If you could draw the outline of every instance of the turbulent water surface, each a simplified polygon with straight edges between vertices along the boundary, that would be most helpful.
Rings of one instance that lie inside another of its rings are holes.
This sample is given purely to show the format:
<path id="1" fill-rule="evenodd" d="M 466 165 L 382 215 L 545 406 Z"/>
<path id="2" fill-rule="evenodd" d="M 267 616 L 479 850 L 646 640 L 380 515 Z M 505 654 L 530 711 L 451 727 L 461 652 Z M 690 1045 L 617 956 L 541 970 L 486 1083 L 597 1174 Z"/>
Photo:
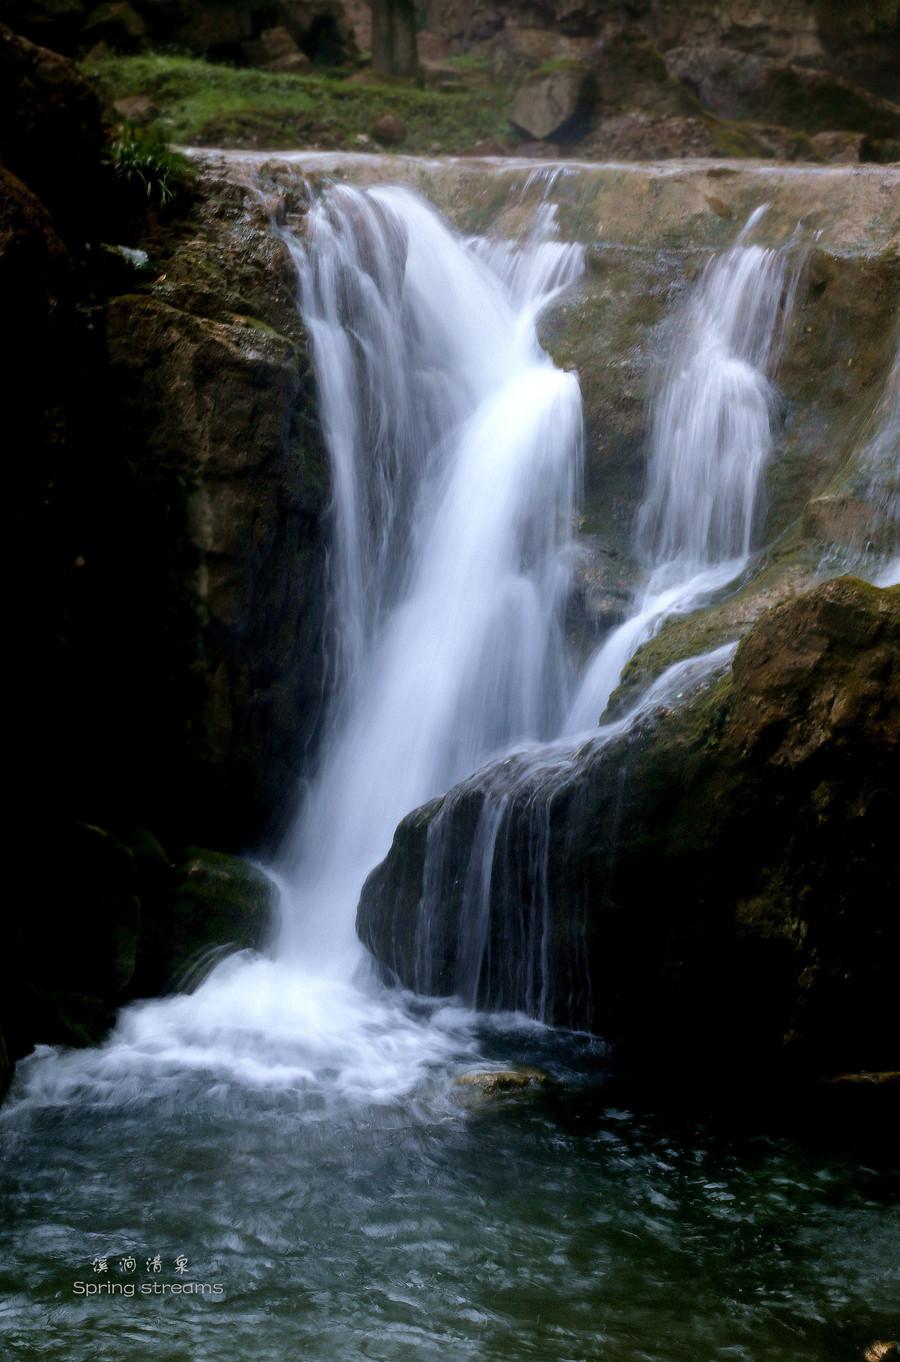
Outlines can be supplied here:
<path id="1" fill-rule="evenodd" d="M 890 1174 L 764 1135 L 739 1139 L 627 1107 L 607 1081 L 600 1042 L 540 1026 L 546 980 L 538 913 L 532 942 L 507 972 L 523 983 L 498 1001 L 531 1013 L 484 1018 L 461 1005 L 392 992 L 375 979 L 352 927 L 360 886 L 406 813 L 504 752 L 530 773 L 564 780 L 572 748 L 592 733 L 623 665 L 668 613 L 692 609 L 743 571 L 751 556 L 762 474 L 772 449 L 773 372 L 796 277 L 790 253 L 752 245 L 754 218 L 732 248 L 712 261 L 683 308 L 677 345 L 653 403 L 647 492 L 636 532 L 644 576 L 629 617 L 580 675 L 564 639 L 581 471 L 581 411 L 577 376 L 556 369 L 537 341 L 537 319 L 580 279 L 584 251 L 558 240 L 553 205 L 543 202 L 523 243 L 460 239 L 423 200 L 407 190 L 335 187 L 312 204 L 304 239 L 289 238 L 312 346 L 334 487 L 330 720 L 301 818 L 278 862 L 283 925 L 271 959 L 233 956 L 193 994 L 127 1008 L 106 1046 L 62 1055 L 44 1049 L 22 1064 L 0 1127 L 5 1153 L 0 1322 L 3 1356 L 55 1362 L 226 1362 L 481 1359 L 834 1362 L 892 1326 L 900 1257 Z M 467 967 L 459 992 L 480 999 L 478 933 L 502 798 L 473 850 Z M 455 1081 L 465 1071 L 522 1061 L 544 1067 L 559 1083 L 500 1101 Z M 676 671 L 641 703 L 671 702 L 674 685 L 728 663 L 729 647 Z"/>
<path id="2" fill-rule="evenodd" d="M 735 1138 L 630 1110 L 605 1095 L 590 1045 L 534 1029 L 478 1031 L 460 1014 L 432 1018 L 431 1031 L 443 1038 L 410 1091 L 389 1095 L 404 1064 L 402 1022 L 395 1046 L 381 1051 L 383 1091 L 376 1091 L 371 1037 L 348 1036 L 366 1065 L 369 1092 L 348 1068 L 324 1090 L 301 1090 L 285 1040 L 280 1072 L 226 1076 L 208 1052 L 187 1072 L 180 1054 L 147 1085 L 138 1062 L 81 1057 L 56 1067 L 50 1090 L 36 1060 L 25 1080 L 34 1098 L 7 1117 L 6 1225 L 2 1237 L 2 1355 L 54 1362 L 235 1362 L 473 1359 L 588 1360 L 839 1362 L 897 1327 L 897 1179 L 837 1155 L 809 1154 L 786 1139 Z M 449 1075 L 470 1065 L 475 1054 L 537 1062 L 569 1080 L 566 1095 L 468 1103 Z M 100 1281 L 89 1263 L 108 1254 L 111 1282 L 220 1284 L 222 1297 L 76 1297 L 73 1283 Z M 189 1272 L 180 1279 L 172 1264 L 179 1253 L 188 1258 Z M 158 1252 L 164 1270 L 148 1274 L 144 1262 Z M 138 1263 L 132 1275 L 117 1266 L 130 1253 Z"/>

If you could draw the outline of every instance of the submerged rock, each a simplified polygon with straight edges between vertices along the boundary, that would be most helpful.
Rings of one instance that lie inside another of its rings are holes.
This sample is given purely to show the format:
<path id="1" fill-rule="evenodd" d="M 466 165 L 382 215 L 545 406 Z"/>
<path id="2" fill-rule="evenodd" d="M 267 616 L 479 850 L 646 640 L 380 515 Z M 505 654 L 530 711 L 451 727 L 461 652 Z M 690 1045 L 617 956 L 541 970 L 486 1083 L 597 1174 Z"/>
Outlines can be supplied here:
<path id="1" fill-rule="evenodd" d="M 642 1067 L 727 1063 L 728 1071 L 744 1075 L 888 1069 L 895 1058 L 894 962 L 900 947 L 900 874 L 893 848 L 899 810 L 895 768 L 900 736 L 900 589 L 881 590 L 845 577 L 777 606 L 759 619 L 737 652 L 732 673 L 679 708 L 668 708 L 608 744 L 586 744 L 555 783 L 521 777 L 514 763 L 499 763 L 403 821 L 388 857 L 366 881 L 357 925 L 364 943 L 408 986 L 419 982 L 426 957 L 433 991 L 455 992 L 460 978 L 477 978 L 481 1004 L 510 1007 L 531 1003 L 548 1020 L 584 1027 L 624 1043 L 626 1055 Z M 473 970 L 466 884 L 476 829 L 505 800 L 495 846 L 481 966 Z M 443 850 L 443 873 L 435 880 L 434 850 Z"/>
<path id="2" fill-rule="evenodd" d="M 512 1096 L 536 1089 L 549 1087 L 555 1083 L 554 1079 L 542 1069 L 524 1066 L 505 1070 L 486 1070 L 474 1071 L 460 1075 L 454 1081 L 454 1085 L 464 1091 L 466 1095 L 477 1095 L 484 1098 Z"/>

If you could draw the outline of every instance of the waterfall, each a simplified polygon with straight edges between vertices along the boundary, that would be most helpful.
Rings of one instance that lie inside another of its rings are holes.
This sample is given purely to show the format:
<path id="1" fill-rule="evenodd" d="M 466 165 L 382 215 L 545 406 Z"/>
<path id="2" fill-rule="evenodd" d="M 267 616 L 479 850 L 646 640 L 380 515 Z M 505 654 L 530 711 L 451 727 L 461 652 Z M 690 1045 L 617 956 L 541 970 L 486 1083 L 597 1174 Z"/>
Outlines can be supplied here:
<path id="1" fill-rule="evenodd" d="M 577 377 L 556 369 L 538 344 L 534 325 L 541 311 L 580 275 L 584 251 L 552 240 L 552 219 L 521 249 L 489 250 L 457 238 L 430 207 L 408 190 L 336 187 L 312 205 L 304 239 L 288 238 L 299 273 L 302 313 L 309 333 L 334 490 L 331 615 L 334 621 L 334 697 L 320 764 L 285 860 L 291 899 L 281 951 L 347 967 L 359 953 L 353 924 L 359 889 L 368 871 L 386 854 L 396 825 L 405 814 L 514 742 L 549 738 L 558 729 L 571 685 L 561 623 L 570 585 L 571 539 L 581 458 L 581 406 Z"/>
<path id="2" fill-rule="evenodd" d="M 576 733 L 596 724 L 628 661 L 669 615 L 689 613 L 739 576 L 749 562 L 754 527 L 760 507 L 763 475 L 772 446 L 773 371 L 798 280 L 789 252 L 747 244 L 746 239 L 766 209 L 756 209 L 733 247 L 711 261 L 674 320 L 677 338 L 651 408 L 650 443 L 646 492 L 637 517 L 636 546 L 645 576 L 630 617 L 606 639 L 589 664 L 567 715 L 565 730 Z"/>
<path id="3" fill-rule="evenodd" d="M 429 993 L 433 985 L 429 944 L 442 908 L 461 882 L 458 940 L 451 971 L 454 991 L 474 1006 L 522 1010 L 543 1020 L 582 1024 L 590 988 L 575 930 L 567 933 L 567 959 L 551 958 L 552 917 L 548 891 L 552 809 L 577 780 L 580 764 L 578 736 L 594 751 L 619 737 L 662 701 L 706 680 L 730 660 L 734 644 L 668 669 L 622 721 L 595 727 L 629 659 L 670 615 L 692 611 L 739 576 L 750 560 L 764 471 L 772 448 L 773 372 L 798 281 L 788 250 L 763 249 L 746 241 L 765 209 L 753 213 L 734 246 L 710 262 L 674 320 L 677 339 L 652 402 L 646 487 L 635 528 L 637 554 L 645 572 L 631 615 L 610 634 L 590 661 L 551 746 L 521 751 L 450 792 L 429 828 L 415 953 L 417 988 Z M 455 820 L 466 821 L 473 798 L 481 804 L 464 871 L 460 868 Z M 553 997 L 553 979 L 567 978 L 567 997 Z"/>
<path id="4" fill-rule="evenodd" d="M 428 995 L 437 991 L 434 943 L 458 904 L 458 923 L 443 986 L 472 1007 L 490 1011 L 518 1011 L 548 1023 L 582 1027 L 590 1013 L 590 973 L 584 951 L 584 925 L 573 902 L 564 932 L 554 918 L 550 881 L 552 846 L 561 862 L 555 806 L 578 800 L 586 767 L 600 751 L 628 733 L 660 707 L 679 703 L 729 666 L 737 645 L 733 642 L 672 665 L 656 679 L 623 717 L 597 728 L 587 742 L 573 744 L 571 737 L 515 751 L 456 785 L 443 800 L 428 825 L 420 904 L 412 953 L 415 991 Z M 459 848 L 469 835 L 468 848 L 460 859 Z M 410 957 L 401 944 L 401 957 Z"/>
<path id="5" fill-rule="evenodd" d="M 707 269 L 682 315 L 682 334 L 655 405 L 647 492 L 637 532 L 648 576 L 631 621 L 616 631 L 573 702 L 576 679 L 562 630 L 574 559 L 572 537 L 581 473 L 581 405 L 577 376 L 556 369 L 537 341 L 537 319 L 582 274 L 583 249 L 556 240 L 554 211 L 545 204 L 535 233 L 519 246 L 461 239 L 419 196 L 400 188 L 327 188 L 310 206 L 303 236 L 284 235 L 297 266 L 302 314 L 311 342 L 323 433 L 331 465 L 330 704 L 319 762 L 277 872 L 283 888 L 283 927 L 275 959 L 233 957 L 222 963 L 195 993 L 125 1009 L 106 1047 L 35 1062 L 27 1079 L 32 1100 L 131 1101 L 150 1090 L 168 1098 L 175 1082 L 192 1093 L 231 1077 L 242 1085 L 306 1094 L 305 1112 L 314 1121 L 338 1102 L 383 1102 L 412 1091 L 431 1071 L 475 1050 L 467 1012 L 416 1007 L 375 981 L 355 932 L 355 910 L 365 876 L 385 857 L 400 819 L 500 756 L 518 781 L 535 781 L 526 848 L 509 838 L 505 789 L 487 785 L 465 870 L 459 987 L 469 1001 L 519 1007 L 548 1020 L 560 1012 L 548 992 L 547 810 L 576 772 L 577 731 L 590 726 L 601 744 L 622 730 L 595 726 L 622 665 L 668 610 L 687 610 L 738 573 L 749 556 L 760 478 L 771 444 L 771 374 L 791 279 L 785 255 L 739 243 Z M 674 668 L 645 698 L 651 707 L 724 664 L 726 652 Z M 522 892 L 522 916 L 495 931 L 493 883 L 506 865 Z M 437 823 L 425 866 L 426 898 L 438 901 L 451 868 Z M 430 969 L 429 915 L 424 901 L 417 947 L 423 989 Z M 702 534 L 695 534 L 686 508 L 703 501 Z"/>
<path id="6" fill-rule="evenodd" d="M 859 463 L 859 474 L 862 496 L 872 509 L 868 529 L 872 540 L 882 539 L 881 561 L 872 577 L 875 585 L 884 586 L 900 584 L 900 343 L 898 343 L 892 367 L 876 412 L 874 431 L 866 445 Z"/>

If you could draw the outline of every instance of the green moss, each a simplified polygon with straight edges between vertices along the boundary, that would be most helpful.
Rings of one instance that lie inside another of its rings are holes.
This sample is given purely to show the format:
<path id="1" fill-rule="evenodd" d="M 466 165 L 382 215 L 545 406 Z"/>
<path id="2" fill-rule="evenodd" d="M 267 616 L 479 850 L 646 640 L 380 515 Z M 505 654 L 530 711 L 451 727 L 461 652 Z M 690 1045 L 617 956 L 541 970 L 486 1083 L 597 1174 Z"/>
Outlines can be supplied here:
<path id="1" fill-rule="evenodd" d="M 703 120 L 710 132 L 719 155 L 731 158 L 762 157 L 764 153 L 758 141 L 744 127 L 737 123 L 707 115 Z"/>
<path id="2" fill-rule="evenodd" d="M 763 96 L 763 106 L 774 121 L 812 133 L 837 129 L 846 129 L 866 133 L 875 138 L 895 138 L 900 136 L 900 119 L 894 106 L 879 100 L 838 77 L 826 73 L 802 74 L 793 66 L 776 66 L 767 74 Z"/>
<path id="3" fill-rule="evenodd" d="M 490 70 L 492 65 L 490 57 L 468 52 L 454 55 L 444 58 L 440 64 L 465 72 L 478 72 Z"/>
<path id="4" fill-rule="evenodd" d="M 535 80 L 563 71 L 587 72 L 588 68 L 576 58 L 563 56 L 546 60 L 532 72 L 529 78 Z"/>
<path id="5" fill-rule="evenodd" d="M 507 118 L 508 92 L 501 88 L 426 90 L 404 83 L 356 83 L 340 74 L 282 75 L 251 69 L 239 69 L 195 59 L 155 55 L 105 57 L 87 64 L 85 70 L 109 100 L 147 94 L 161 113 L 150 135 L 167 143 L 255 147 L 276 149 L 309 145 L 331 148 L 355 147 L 359 134 L 368 134 L 376 120 L 387 111 L 397 114 L 406 126 L 403 152 L 427 152 L 438 142 L 446 152 L 463 151 L 480 141 L 507 137 L 509 130 Z"/>

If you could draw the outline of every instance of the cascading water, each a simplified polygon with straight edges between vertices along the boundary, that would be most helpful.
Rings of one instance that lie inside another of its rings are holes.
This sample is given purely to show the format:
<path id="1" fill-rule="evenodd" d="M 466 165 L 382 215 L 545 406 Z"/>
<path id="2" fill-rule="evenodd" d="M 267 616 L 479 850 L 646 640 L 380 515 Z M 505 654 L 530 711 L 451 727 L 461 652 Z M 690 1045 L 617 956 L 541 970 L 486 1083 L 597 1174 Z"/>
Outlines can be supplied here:
<path id="1" fill-rule="evenodd" d="M 858 478 L 862 497 L 871 509 L 867 530 L 869 539 L 875 541 L 877 568 L 871 577 L 876 585 L 885 586 L 900 584 L 900 343 L 898 343 L 892 367 L 876 412 L 874 430 L 866 444 L 859 462 Z M 858 567 L 862 554 L 857 554 L 853 567 Z M 867 542 L 862 551 L 871 547 Z"/>
<path id="2" fill-rule="evenodd" d="M 517 754 L 491 778 L 480 775 L 450 793 L 429 831 L 415 959 L 417 988 L 429 993 L 434 983 L 428 944 L 460 873 L 458 845 L 448 854 L 459 812 L 474 795 L 482 801 L 464 876 L 451 990 L 478 1007 L 518 1009 L 547 1021 L 583 1024 L 590 987 L 576 944 L 567 946 L 570 960 L 551 959 L 551 919 L 547 888 L 551 806 L 578 774 L 572 738 L 590 736 L 594 749 L 612 741 L 663 699 L 727 663 L 729 647 L 666 672 L 624 720 L 594 728 L 630 658 L 670 615 L 690 612 L 735 579 L 749 562 L 763 474 L 772 446 L 773 370 L 798 279 L 789 252 L 748 245 L 746 240 L 766 209 L 757 209 L 732 248 L 711 261 L 678 317 L 679 336 L 653 403 L 647 485 L 636 526 L 637 551 L 647 574 L 631 615 L 609 635 L 587 667 L 553 746 Z M 569 978 L 566 998 L 553 998 L 552 979 Z"/>
<path id="3" fill-rule="evenodd" d="M 280 868 L 284 920 L 275 960 L 235 957 L 222 964 L 194 994 L 127 1010 L 106 1047 L 34 1065 L 26 1076 L 30 1098 L 64 1100 L 85 1089 L 114 1103 L 178 1072 L 186 1095 L 193 1075 L 204 1092 L 209 1074 L 236 1077 L 242 1084 L 304 1094 L 311 1114 L 340 1102 L 386 1101 L 417 1086 L 430 1069 L 471 1048 L 470 1014 L 448 1008 L 426 1020 L 370 978 L 354 924 L 359 891 L 368 872 L 388 852 L 395 827 L 405 814 L 511 744 L 549 738 L 558 730 L 572 684 L 561 630 L 572 565 L 571 537 L 580 472 L 581 410 L 578 378 L 555 368 L 536 340 L 536 318 L 582 273 L 583 248 L 554 241 L 552 212 L 521 249 L 493 252 L 455 236 L 424 201 L 404 189 L 356 190 L 337 186 L 311 206 L 304 240 L 286 237 L 298 268 L 302 311 L 312 342 L 323 428 L 332 467 L 331 615 L 333 622 L 333 695 L 319 767 Z"/>
<path id="4" fill-rule="evenodd" d="M 318 770 L 279 870 L 285 911 L 276 960 L 231 959 L 190 997 L 154 1002 L 126 1013 L 107 1046 L 30 1070 L 31 1091 L 122 1093 L 154 1071 L 234 1073 L 242 1082 L 316 1093 L 315 1102 L 408 1092 L 433 1065 L 469 1046 L 467 1014 L 445 1010 L 426 1024 L 368 977 L 353 921 L 365 875 L 385 856 L 400 818 L 499 754 L 531 745 L 523 764 L 541 773 L 527 873 L 540 898 L 543 809 L 571 774 L 572 736 L 594 724 L 629 655 L 670 610 L 688 610 L 738 573 L 747 559 L 761 472 L 771 444 L 769 379 L 792 281 L 786 254 L 739 243 L 709 266 L 687 307 L 684 339 L 673 357 L 655 410 L 648 488 L 638 530 L 650 577 L 633 617 L 610 637 L 576 695 L 561 628 L 572 565 L 571 530 L 580 475 L 581 417 L 578 378 L 555 368 L 536 340 L 536 320 L 583 270 L 583 249 L 554 240 L 554 209 L 543 204 L 532 236 L 520 246 L 459 239 L 424 201 L 406 190 L 335 187 L 312 204 L 303 240 L 285 236 L 297 265 L 304 321 L 311 338 L 333 485 L 332 612 L 333 696 Z M 494 995 L 482 989 L 492 871 L 503 840 L 503 799 L 491 795 L 474 842 L 461 990 L 470 1002 L 487 1000 L 549 1018 L 546 943 L 536 897 L 528 926 L 511 934 L 506 986 Z M 435 849 L 430 892 L 441 893 L 440 858 Z M 689 510 L 703 505 L 698 531 Z"/>
<path id="5" fill-rule="evenodd" d="M 589 664 L 566 717 L 565 731 L 577 732 L 596 724 L 629 659 L 670 615 L 690 612 L 738 577 L 748 564 L 761 494 L 762 478 L 772 446 L 772 375 L 798 277 L 789 252 L 745 244 L 766 208 L 759 208 L 752 215 L 735 245 L 708 265 L 677 319 L 678 337 L 652 409 L 647 487 L 636 529 L 637 551 L 646 575 L 631 616 L 606 639 Z"/>
<path id="6" fill-rule="evenodd" d="M 559 724 L 569 685 L 560 621 L 569 586 L 570 537 L 580 468 L 581 408 L 577 378 L 554 368 L 536 341 L 535 318 L 582 271 L 582 249 L 542 238 L 503 258 L 505 282 L 444 226 L 434 212 L 408 190 L 336 188 L 313 206 L 304 242 L 291 241 L 300 274 L 303 315 L 311 337 L 334 486 L 334 615 L 339 633 L 337 695 L 323 757 L 290 852 L 288 874 L 296 907 L 288 909 L 283 950 L 347 965 L 358 951 L 354 928 L 356 902 L 364 876 L 386 852 L 399 819 L 516 739 L 549 737 Z"/>
<path id="7" fill-rule="evenodd" d="M 892 1336 L 896 1253 L 889 1193 L 847 1160 L 799 1153 L 795 1140 L 737 1141 L 628 1111 L 606 1084 L 595 1040 L 487 1018 L 380 987 L 360 966 L 351 924 L 361 876 L 386 851 L 397 817 L 504 748 L 505 759 L 471 781 L 494 780 L 496 796 L 475 809 L 456 985 L 468 999 L 557 1015 L 548 987 L 548 800 L 577 783 L 579 752 L 610 741 L 658 703 L 672 703 L 727 661 L 728 650 L 677 665 L 622 722 L 597 730 L 601 699 L 590 700 L 591 737 L 564 734 L 572 682 L 558 623 L 569 581 L 569 522 L 579 472 L 578 382 L 554 370 L 535 342 L 534 318 L 581 270 L 580 252 L 543 238 L 519 247 L 458 240 L 420 201 L 395 191 L 330 191 L 310 211 L 311 246 L 294 241 L 334 483 L 332 702 L 320 765 L 296 836 L 283 859 L 287 916 L 278 959 L 231 957 L 193 994 L 127 1007 L 104 1047 L 58 1054 L 44 1048 L 19 1066 L 13 1100 L 3 1111 L 4 1283 L 0 1335 L 10 1355 L 73 1362 L 128 1355 L 154 1362 L 192 1359 L 438 1362 L 444 1358 L 651 1356 L 673 1362 L 709 1355 L 813 1362 L 855 1340 Z M 713 545 L 690 541 L 689 516 L 666 539 L 663 500 L 683 493 L 655 463 L 640 532 L 649 575 L 675 563 L 665 585 L 687 609 L 691 577 L 746 556 L 754 490 L 734 494 L 747 513 L 730 520 L 714 497 L 703 520 Z M 469 1103 L 453 1074 L 495 1062 L 539 1064 L 564 1081 L 545 1101 Z M 730 293 L 737 360 L 732 398 L 757 413 L 760 457 L 767 450 L 769 356 L 743 353 L 740 308 Z M 492 877 L 511 868 L 531 898 L 497 929 Z M 538 795 L 512 838 L 505 810 L 523 785 Z M 425 989 L 436 946 L 423 913 L 418 943 Z M 134 1297 L 72 1294 L 76 1275 L 88 1286 L 131 1287 Z M 434 845 L 426 896 L 440 894 L 443 862 Z M 188 1255 L 190 1282 L 174 1276 L 175 1255 Z M 692 401 L 709 400 L 698 360 Z M 662 423 L 654 429 L 654 455 L 665 458 Z M 186 1292 L 216 1282 L 215 1300 Z M 138 1260 L 130 1277 L 118 1263 L 125 1253 Z M 573 998 L 591 982 L 572 976 Z"/>

